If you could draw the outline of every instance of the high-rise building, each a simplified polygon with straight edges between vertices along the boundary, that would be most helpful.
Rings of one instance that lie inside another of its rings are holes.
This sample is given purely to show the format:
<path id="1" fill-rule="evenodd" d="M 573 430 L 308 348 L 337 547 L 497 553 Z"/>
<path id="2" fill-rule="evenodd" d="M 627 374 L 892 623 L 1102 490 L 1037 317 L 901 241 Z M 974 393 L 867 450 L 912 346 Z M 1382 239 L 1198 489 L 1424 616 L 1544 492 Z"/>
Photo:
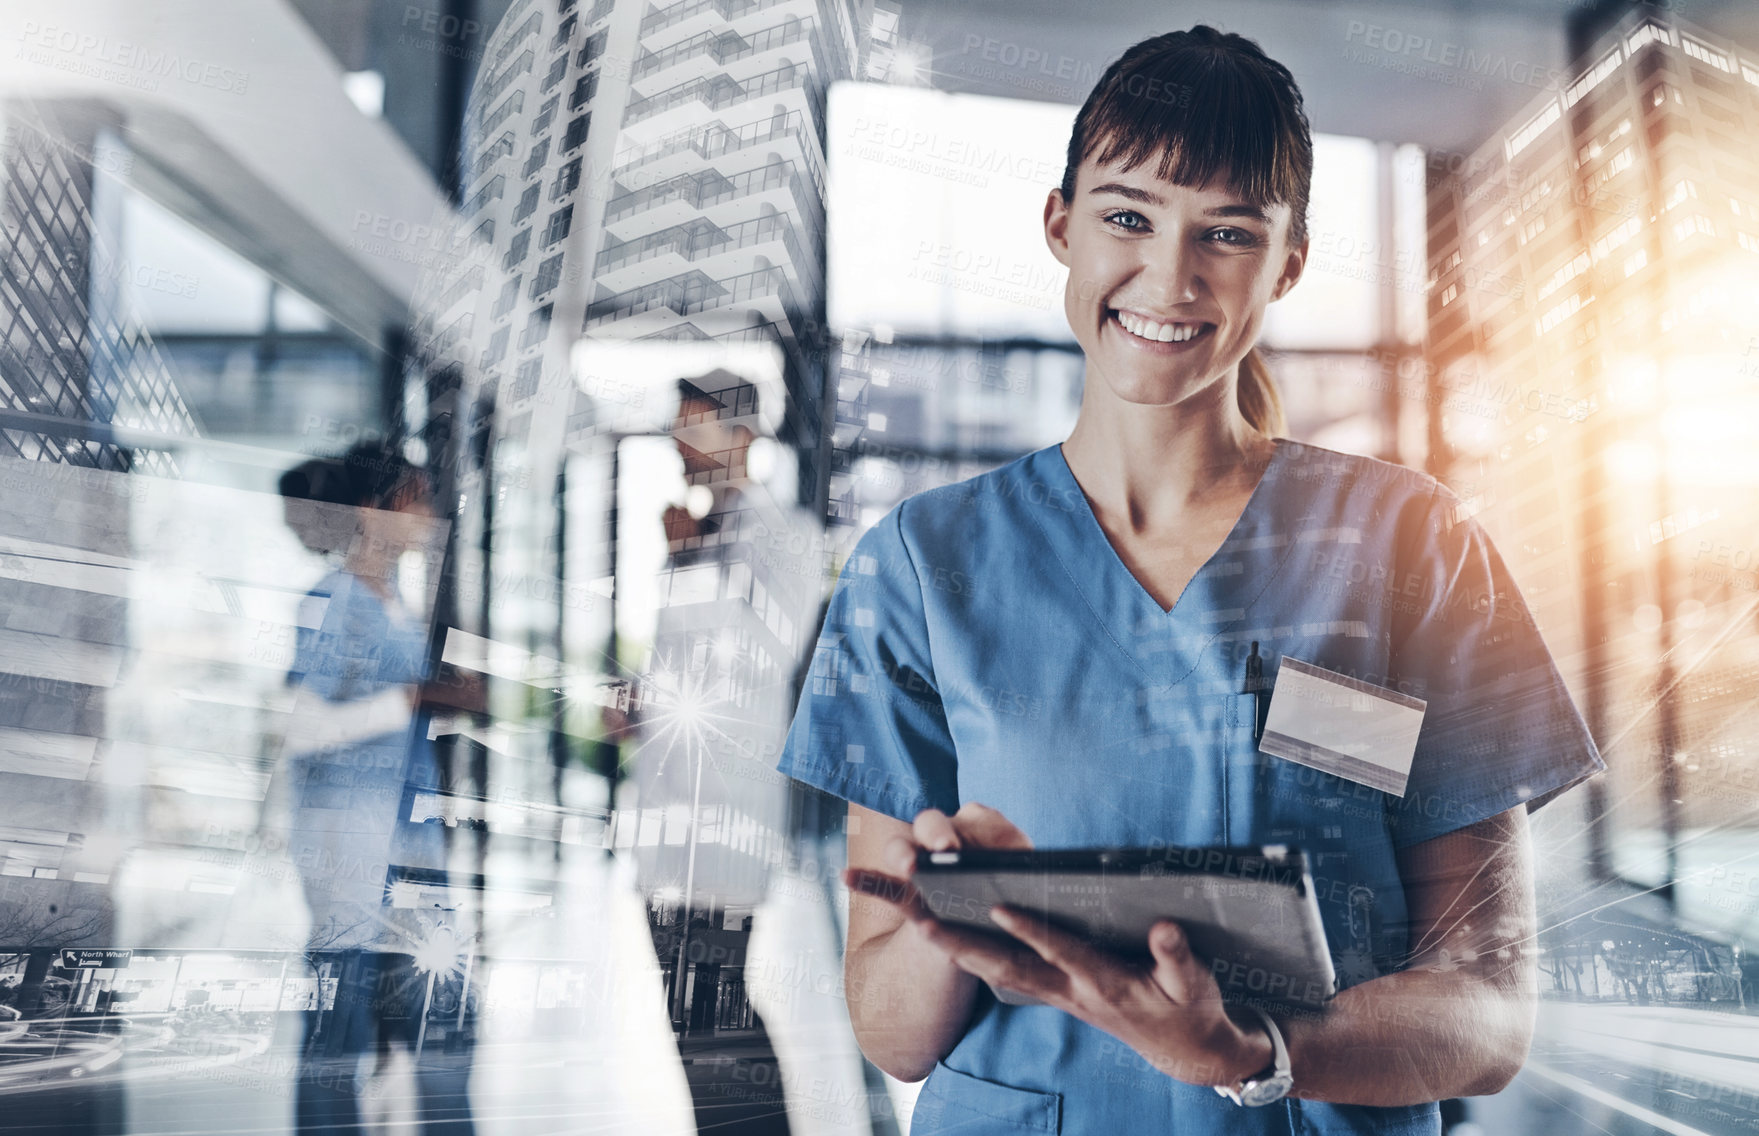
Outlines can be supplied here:
<path id="1" fill-rule="evenodd" d="M 1759 414 L 1759 371 L 1752 367 L 1751 311 L 1759 286 L 1759 167 L 1750 142 L 1759 125 L 1759 55 L 1663 11 L 1637 5 L 1591 47 L 1557 89 L 1540 94 L 1477 151 L 1443 162 L 1429 189 L 1429 388 L 1432 470 L 1457 488 L 1496 539 L 1608 755 L 1610 775 L 1584 795 L 1597 869 L 1661 886 L 1707 845 L 1680 845 L 1685 827 L 1726 823 L 1754 807 L 1750 793 L 1727 791 L 1730 778 L 1759 760 L 1734 718 L 1759 670 L 1752 634 L 1715 634 L 1751 625 L 1752 559 L 1737 563 L 1756 518 L 1751 498 L 1759 473 L 1750 439 Z M 1609 805 L 1626 831 L 1607 831 Z"/>
<path id="2" fill-rule="evenodd" d="M 779 437 L 811 462 L 821 432 L 823 260 L 825 90 L 831 82 L 864 74 L 874 20 L 872 0 L 684 0 L 668 5 L 525 1 L 513 4 L 489 42 L 466 117 L 463 256 L 437 283 L 420 321 L 430 356 L 458 358 L 495 397 L 502 435 L 548 440 L 532 408 L 573 402 L 567 355 L 579 338 L 778 343 L 785 353 L 788 402 Z M 557 442 L 570 417 L 563 412 L 553 428 Z M 469 340 L 471 358 L 446 347 Z"/>
<path id="3" fill-rule="evenodd" d="M 65 102 L 41 104 L 13 103 L 5 108 L 0 226 L 5 230 L 5 248 L 0 254 L 0 371 L 0 455 L 113 469 L 132 469 L 136 460 L 153 473 L 175 470 L 172 456 L 149 448 L 136 453 L 115 442 L 113 428 L 119 425 L 153 433 L 193 436 L 197 426 L 152 338 L 119 300 L 122 264 L 117 231 L 94 206 L 94 180 L 108 158 L 126 160 L 126 151 L 115 141 L 115 117 L 96 104 Z"/>
<path id="4" fill-rule="evenodd" d="M 895 43 L 897 13 L 869 0 L 682 0 L 669 4 L 519 0 L 488 39 L 466 114 L 461 227 L 418 307 L 414 343 L 426 370 L 412 386 L 413 421 L 453 454 L 445 498 L 459 502 L 453 559 L 461 579 L 479 582 L 459 593 L 457 624 L 473 633 L 561 659 L 567 672 L 633 673 L 634 715 L 642 722 L 606 839 L 640 864 L 679 1025 L 695 1023 L 701 1000 L 670 968 L 694 922 L 742 936 L 770 869 L 788 858 L 789 785 L 773 770 L 818 597 L 823 549 L 814 532 L 829 483 L 824 282 L 826 89 L 835 81 L 867 76 Z M 715 502 L 674 540 L 656 584 L 660 607 L 644 663 L 600 644 L 614 629 L 616 538 L 662 518 L 617 513 L 618 443 L 625 434 L 671 435 L 692 489 Z M 589 613 L 599 636 L 572 637 L 574 616 L 551 605 L 508 603 L 509 582 L 542 578 L 613 599 Z M 610 392 L 580 382 L 574 359 L 582 343 L 654 347 Z M 745 474 L 746 446 L 757 437 L 794 460 L 780 500 Z M 597 721 L 556 712 L 551 760 L 578 769 Z M 490 756 L 473 791 L 536 778 L 516 762 Z M 557 486 L 551 510 L 531 506 L 538 493 L 504 494 L 503 473 L 516 469 L 522 486 Z M 753 351 L 775 361 L 773 375 L 738 373 Z M 671 371 L 690 347 L 710 351 L 707 364 Z M 681 410 L 668 424 L 659 405 L 676 398 Z M 659 926 L 683 932 L 676 950 Z M 643 397 L 649 414 L 627 413 Z"/>
<path id="5" fill-rule="evenodd" d="M 0 717 L 7 739 L 0 753 L 0 786 L 15 822 L 0 837 L 0 872 L 9 885 L 0 896 L 0 943 L 28 955 L 20 979 L 34 1001 L 56 949 L 114 934 L 108 885 L 118 857 L 101 836 L 110 822 L 102 783 L 88 778 L 110 729 L 109 702 L 128 644 L 128 589 L 91 587 L 88 576 L 130 563 L 130 495 L 118 493 L 126 471 L 176 473 L 174 457 L 158 449 L 132 447 L 117 437 L 118 425 L 147 435 L 196 435 L 196 424 L 154 342 L 120 298 L 117 234 L 95 202 L 94 185 L 106 162 L 125 155 L 114 139 L 114 117 L 96 103 L 12 103 L 0 108 L 5 137 L 0 156 L 0 426 L 0 561 Z"/>

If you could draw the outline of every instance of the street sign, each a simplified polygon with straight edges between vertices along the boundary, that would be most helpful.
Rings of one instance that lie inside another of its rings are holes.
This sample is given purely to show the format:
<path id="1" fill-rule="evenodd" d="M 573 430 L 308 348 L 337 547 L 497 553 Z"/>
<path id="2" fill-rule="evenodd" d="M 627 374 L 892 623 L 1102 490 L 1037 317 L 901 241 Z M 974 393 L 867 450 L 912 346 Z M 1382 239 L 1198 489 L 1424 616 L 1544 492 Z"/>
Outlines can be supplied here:
<path id="1" fill-rule="evenodd" d="M 61 948 L 59 967 L 67 970 L 80 969 L 119 969 L 128 967 L 132 956 L 132 949 L 109 949 Z"/>

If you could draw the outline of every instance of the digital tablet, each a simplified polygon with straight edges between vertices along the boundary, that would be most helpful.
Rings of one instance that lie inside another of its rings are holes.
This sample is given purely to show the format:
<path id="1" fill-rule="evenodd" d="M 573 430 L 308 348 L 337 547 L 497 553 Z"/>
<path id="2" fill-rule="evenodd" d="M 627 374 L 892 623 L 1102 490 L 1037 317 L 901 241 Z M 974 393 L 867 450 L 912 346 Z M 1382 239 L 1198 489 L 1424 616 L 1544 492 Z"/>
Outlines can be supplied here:
<path id="1" fill-rule="evenodd" d="M 988 915 L 993 904 L 1006 904 L 1119 953 L 1148 956 L 1147 935 L 1154 923 L 1165 918 L 1181 924 L 1195 953 L 1210 966 L 1226 999 L 1314 1008 L 1322 1006 L 1336 993 L 1335 976 L 1305 855 L 1299 850 L 1281 845 L 1258 847 L 1041 850 L 976 850 L 918 853 L 916 884 L 932 914 L 948 923 L 1005 935 Z M 1014 1005 L 1031 1001 L 1016 993 L 997 990 L 997 997 Z"/>

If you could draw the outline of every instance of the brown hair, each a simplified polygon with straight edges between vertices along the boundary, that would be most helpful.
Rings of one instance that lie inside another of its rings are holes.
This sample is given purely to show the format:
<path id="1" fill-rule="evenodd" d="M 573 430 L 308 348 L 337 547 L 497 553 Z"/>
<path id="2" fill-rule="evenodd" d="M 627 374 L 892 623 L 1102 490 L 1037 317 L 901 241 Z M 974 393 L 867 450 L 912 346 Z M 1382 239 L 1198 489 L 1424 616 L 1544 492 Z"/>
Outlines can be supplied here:
<path id="1" fill-rule="evenodd" d="M 1298 247 L 1306 237 L 1313 157 L 1311 130 L 1298 86 L 1287 68 L 1268 57 L 1253 40 L 1200 24 L 1188 30 L 1165 33 L 1134 44 L 1104 72 L 1076 116 L 1060 190 L 1066 203 L 1073 200 L 1077 168 L 1097 149 L 1097 164 L 1121 160 L 1127 170 L 1159 153 L 1157 176 L 1178 185 L 1200 186 L 1224 172 L 1231 192 L 1260 207 L 1286 202 L 1291 208 L 1290 244 Z M 1247 421 L 1266 434 L 1281 435 L 1287 430 L 1281 399 L 1256 345 L 1243 359 L 1237 386 L 1237 403 Z"/>

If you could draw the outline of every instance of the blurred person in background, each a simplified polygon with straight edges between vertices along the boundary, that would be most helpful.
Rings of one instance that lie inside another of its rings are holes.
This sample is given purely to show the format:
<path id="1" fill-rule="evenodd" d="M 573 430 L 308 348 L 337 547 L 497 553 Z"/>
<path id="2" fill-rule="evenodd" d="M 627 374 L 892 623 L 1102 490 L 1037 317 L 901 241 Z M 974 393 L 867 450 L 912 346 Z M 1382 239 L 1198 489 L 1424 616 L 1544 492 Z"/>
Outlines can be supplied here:
<path id="1" fill-rule="evenodd" d="M 364 442 L 338 457 L 314 458 L 284 473 L 279 482 L 286 522 L 306 548 L 325 557 L 330 569 L 301 601 L 294 661 L 285 681 L 297 692 L 277 774 L 287 811 L 287 849 L 298 870 L 311 917 L 313 960 L 330 965 L 338 983 L 333 1009 L 309 1012 L 296 1108 L 302 1131 L 353 1131 L 376 1118 L 363 1114 L 363 1096 L 414 1099 L 426 1119 L 423 1131 L 471 1132 L 463 1095 L 462 1078 L 422 1066 L 406 1081 L 425 1003 L 426 975 L 415 970 L 410 929 L 387 916 L 387 874 L 393 866 L 439 872 L 446 868 L 445 826 L 415 823 L 406 815 L 413 792 L 440 789 L 442 780 L 426 725 L 435 706 L 482 709 L 481 682 L 430 664 L 431 638 L 426 611 L 410 604 L 398 582 L 407 556 L 422 556 L 430 582 L 438 565 L 444 530 L 435 521 L 427 476 L 393 449 Z M 361 1066 L 368 1053 L 372 1061 L 363 1081 Z"/>
<path id="2" fill-rule="evenodd" d="M 605 710 L 607 736 L 630 738 L 629 773 L 618 794 L 621 815 L 658 812 L 693 817 L 687 838 L 677 843 L 669 821 L 663 838 L 631 849 L 639 888 L 648 899 L 657 960 L 674 973 L 670 1006 L 681 1054 L 687 1058 L 698 1121 L 703 1131 L 815 1134 L 868 1132 L 860 1058 L 835 986 L 840 954 L 825 881 L 811 849 L 790 842 L 790 786 L 774 769 L 794 701 L 794 680 L 813 618 L 822 566 L 812 558 L 823 545 L 763 427 L 756 384 L 720 368 L 677 382 L 678 403 L 668 431 L 683 468 L 684 494 L 656 517 L 668 543 L 650 661 L 634 686 L 631 713 Z M 702 1053 L 712 1050 L 773 1067 L 724 1085 L 703 1073 Z"/>

